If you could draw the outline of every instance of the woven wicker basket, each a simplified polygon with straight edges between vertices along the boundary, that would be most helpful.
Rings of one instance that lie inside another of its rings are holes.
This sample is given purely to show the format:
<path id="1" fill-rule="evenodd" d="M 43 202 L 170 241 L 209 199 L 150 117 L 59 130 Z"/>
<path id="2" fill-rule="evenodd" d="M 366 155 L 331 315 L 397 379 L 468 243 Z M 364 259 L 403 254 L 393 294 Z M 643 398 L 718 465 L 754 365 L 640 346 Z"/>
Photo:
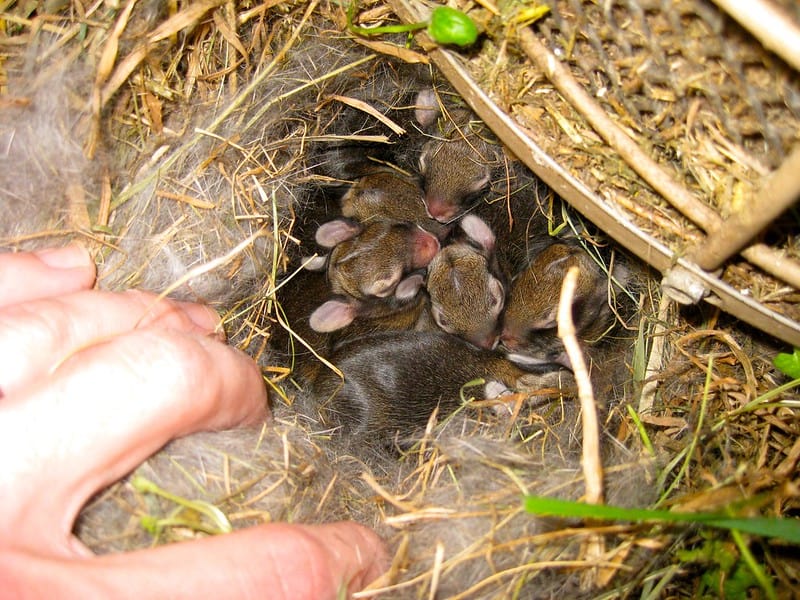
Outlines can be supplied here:
<path id="1" fill-rule="evenodd" d="M 683 303 L 706 301 L 794 346 L 800 346 L 800 227 L 791 207 L 800 192 L 800 4 L 787 0 L 783 4 L 762 0 L 745 3 L 695 0 L 618 0 L 614 1 L 550 0 L 551 12 L 530 27 L 521 21 L 521 15 L 486 1 L 462 6 L 487 30 L 479 50 L 468 55 L 437 48 L 422 34 L 417 38 L 429 51 L 432 61 L 509 149 L 567 201 L 618 242 L 663 273 L 663 291 Z M 431 8 L 415 0 L 390 0 L 390 4 L 402 21 L 421 21 Z"/>

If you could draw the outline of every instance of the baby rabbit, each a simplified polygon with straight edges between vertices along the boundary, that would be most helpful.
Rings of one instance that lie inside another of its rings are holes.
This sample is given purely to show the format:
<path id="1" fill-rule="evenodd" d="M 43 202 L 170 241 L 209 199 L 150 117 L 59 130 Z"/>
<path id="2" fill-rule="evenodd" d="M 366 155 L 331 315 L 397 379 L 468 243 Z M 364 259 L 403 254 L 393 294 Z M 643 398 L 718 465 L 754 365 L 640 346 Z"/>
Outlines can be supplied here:
<path id="1" fill-rule="evenodd" d="M 609 299 L 609 278 L 592 259 L 584 249 L 575 245 L 560 242 L 553 243 L 533 256 L 528 266 L 513 279 L 504 317 L 501 340 L 508 353 L 509 359 L 523 366 L 546 363 L 557 363 L 571 368 L 561 342 L 557 336 L 557 313 L 562 283 L 567 271 L 573 266 L 577 266 L 580 272 L 572 306 L 573 318 L 578 338 L 590 345 L 600 340 L 614 325 L 616 318 Z M 623 269 L 616 269 L 615 276 L 625 278 Z"/>
<path id="2" fill-rule="evenodd" d="M 428 315 L 429 310 L 427 295 L 415 293 L 421 287 L 422 279 L 420 275 L 419 284 L 409 295 L 394 295 L 387 298 L 370 298 L 359 300 L 344 296 L 336 296 L 328 299 L 315 307 L 308 317 L 309 326 L 316 332 L 323 333 L 339 332 L 330 340 L 335 341 L 352 338 L 377 331 L 417 329 L 425 328 L 429 320 Z"/>
<path id="3" fill-rule="evenodd" d="M 409 291 L 403 289 L 404 279 L 417 269 L 424 269 L 440 249 L 439 241 L 435 236 L 410 223 L 392 222 L 377 222 L 364 225 L 345 219 L 335 219 L 324 224 L 317 230 L 316 239 L 318 244 L 331 250 L 327 262 L 328 281 L 333 294 L 343 294 L 359 300 L 372 297 L 385 298 L 395 293 L 399 286 L 401 295 L 408 295 Z M 411 282 L 414 294 L 421 283 L 421 279 L 417 278 Z M 321 263 L 316 262 L 310 267 L 315 268 Z"/>
<path id="4" fill-rule="evenodd" d="M 321 246 L 333 247 L 327 262 L 327 275 L 331 298 L 315 307 L 309 318 L 310 327 L 316 332 L 331 333 L 352 325 L 357 320 L 361 321 L 360 327 L 352 327 L 348 335 L 366 330 L 400 330 L 414 327 L 427 311 L 427 300 L 419 298 L 419 292 L 424 282 L 423 270 L 439 250 L 439 243 L 436 237 L 412 224 L 386 221 L 363 225 L 344 219 L 337 219 L 321 225 L 317 233 L 317 241 Z"/>
<path id="5" fill-rule="evenodd" d="M 396 433 L 406 436 L 424 427 L 432 411 L 438 406 L 443 417 L 459 407 L 460 390 L 468 382 L 479 377 L 487 380 L 483 387 L 469 390 L 480 398 L 488 397 L 486 389 L 495 390 L 516 387 L 518 380 L 525 378 L 526 385 L 532 385 L 532 380 L 548 376 L 533 375 L 513 365 L 497 352 L 479 350 L 441 331 L 376 334 L 341 346 L 330 358 L 344 373 L 344 382 L 333 372 L 324 372 L 313 382 L 311 391 L 331 426 L 338 427 L 340 434 L 350 439 L 354 445 L 367 443 L 380 446 L 388 446 Z"/>
<path id="6" fill-rule="evenodd" d="M 340 200 L 342 215 L 365 223 L 377 220 L 391 220 L 417 223 L 419 221 L 426 222 L 430 220 L 425 211 L 421 190 L 415 181 L 389 171 L 377 171 L 361 177 L 353 183 Z"/>
<path id="7" fill-rule="evenodd" d="M 388 171 L 380 171 L 362 177 L 351 186 L 341 199 L 342 216 L 353 218 L 363 223 L 369 223 L 380 220 L 389 220 L 414 223 L 442 240 L 450 232 L 450 227 L 432 219 L 427 213 L 422 196 L 422 191 L 416 181 Z"/>
<path id="8" fill-rule="evenodd" d="M 480 121 L 472 120 L 472 114 L 468 110 L 456 109 L 450 112 L 450 117 L 423 147 L 419 159 L 420 172 L 423 178 L 423 187 L 425 194 L 425 204 L 429 215 L 441 223 L 449 223 L 465 212 L 488 187 L 491 179 L 492 167 L 499 159 L 499 147 L 490 142 L 491 133 Z M 430 111 L 418 111 L 418 118 L 430 119 Z M 430 103 L 427 99 L 420 100 L 422 93 L 418 97 L 418 104 Z"/>
<path id="9" fill-rule="evenodd" d="M 472 214 L 462 218 L 460 225 L 467 236 L 467 241 L 458 241 L 443 248 L 429 264 L 426 287 L 430 296 L 432 317 L 438 326 L 446 332 L 456 335 L 481 348 L 490 349 L 496 345 L 498 338 L 498 319 L 505 302 L 505 285 L 498 275 L 493 256 L 495 237 L 484 221 Z"/>
<path id="10" fill-rule="evenodd" d="M 322 364 L 318 357 L 329 358 L 332 352 L 341 344 L 377 332 L 436 328 L 430 319 L 428 298 L 425 293 L 414 293 L 406 297 L 394 295 L 387 298 L 373 298 L 358 300 L 344 296 L 332 297 L 324 273 L 319 271 L 301 270 L 281 286 L 276 293 L 281 320 L 295 335 L 291 337 L 286 327 L 277 324 L 272 327 L 269 343 L 276 359 L 293 367 L 293 377 L 310 380 L 321 370 Z M 418 289 L 423 280 L 420 275 Z"/>
<path id="11" fill-rule="evenodd" d="M 331 248 L 330 256 L 305 261 L 306 267 L 279 289 L 278 299 L 290 327 L 320 355 L 327 356 L 338 341 L 376 331 L 409 329 L 428 320 L 427 296 L 419 293 L 424 281 L 424 269 L 439 249 L 439 243 L 435 236 L 409 223 L 379 222 L 363 225 L 341 217 L 325 223 L 316 230 L 315 239 L 322 247 Z M 304 346 L 295 340 L 292 344 L 288 334 L 279 326 L 270 345 L 280 353 L 291 354 L 296 363 L 310 362 L 312 369 L 298 369 L 301 374 L 315 372 L 319 362 Z"/>

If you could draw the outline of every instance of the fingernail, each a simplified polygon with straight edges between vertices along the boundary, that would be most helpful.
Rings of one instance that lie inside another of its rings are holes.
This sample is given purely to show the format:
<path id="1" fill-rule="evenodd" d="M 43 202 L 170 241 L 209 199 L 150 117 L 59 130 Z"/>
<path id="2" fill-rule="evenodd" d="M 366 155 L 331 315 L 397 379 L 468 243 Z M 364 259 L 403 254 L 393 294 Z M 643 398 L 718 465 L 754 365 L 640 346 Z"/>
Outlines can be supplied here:
<path id="1" fill-rule="evenodd" d="M 35 251 L 34 254 L 45 264 L 50 267 L 58 269 L 66 269 L 94 267 L 94 263 L 87 249 L 82 245 L 76 242 L 72 242 L 66 246 L 58 248 L 48 248 Z"/>
<path id="2" fill-rule="evenodd" d="M 207 305 L 179 301 L 177 303 L 192 321 L 201 328 L 209 331 L 220 340 L 225 341 L 224 332 L 221 326 L 221 317 L 213 308 Z"/>

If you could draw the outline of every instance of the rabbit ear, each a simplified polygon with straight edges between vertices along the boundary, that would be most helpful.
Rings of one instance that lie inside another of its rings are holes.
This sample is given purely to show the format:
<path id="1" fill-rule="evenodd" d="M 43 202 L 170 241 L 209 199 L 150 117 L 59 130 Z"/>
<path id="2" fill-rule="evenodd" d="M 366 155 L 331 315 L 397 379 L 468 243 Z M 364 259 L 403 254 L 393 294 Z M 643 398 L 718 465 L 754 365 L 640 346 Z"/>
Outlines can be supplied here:
<path id="1" fill-rule="evenodd" d="M 316 241 L 319 245 L 327 248 L 331 248 L 344 241 L 351 239 L 360 233 L 362 229 L 360 225 L 344 219 L 335 219 L 321 225 L 317 230 L 315 237 Z"/>
<path id="2" fill-rule="evenodd" d="M 562 351 L 541 356 L 533 356 L 524 353 L 510 352 L 506 353 L 506 359 L 513 363 L 522 369 L 527 371 L 536 372 L 544 368 L 559 365 L 572 370 L 572 365 L 565 351 Z"/>
<path id="3" fill-rule="evenodd" d="M 430 128 L 436 121 L 441 114 L 441 108 L 434 88 L 427 88 L 420 91 L 416 96 L 414 110 L 415 120 L 424 128 Z"/>
<path id="4" fill-rule="evenodd" d="M 557 327 L 557 316 L 558 306 L 556 305 L 547 313 L 540 318 L 529 323 L 530 328 L 534 330 L 540 330 L 551 329 Z"/>
<path id="5" fill-rule="evenodd" d="M 460 224 L 462 229 L 470 239 L 476 243 L 488 253 L 493 251 L 495 243 L 495 236 L 488 224 L 479 217 L 471 214 L 467 214 L 461 219 Z"/>
<path id="6" fill-rule="evenodd" d="M 496 277 L 491 277 L 488 284 L 488 292 L 490 296 L 490 308 L 494 314 L 499 314 L 504 307 L 506 294 L 506 290 L 502 283 Z"/>
<path id="7" fill-rule="evenodd" d="M 324 271 L 327 261 L 327 256 L 310 256 L 308 257 L 303 257 L 302 262 L 303 268 L 310 271 Z"/>
<path id="8" fill-rule="evenodd" d="M 402 300 L 406 300 L 411 299 L 416 296 L 419 290 L 424 285 L 424 277 L 420 274 L 416 273 L 409 276 L 400 281 L 395 290 L 394 294 L 397 299 Z"/>
<path id="9" fill-rule="evenodd" d="M 479 178 L 475 179 L 469 187 L 469 191 L 474 194 L 480 192 L 489 184 L 491 177 L 491 172 L 487 169 L 484 176 Z"/>
<path id="10" fill-rule="evenodd" d="M 352 303 L 341 300 L 328 300 L 312 312 L 309 318 L 309 323 L 313 330 L 322 333 L 327 333 L 339 330 L 347 326 L 355 319 L 356 313 L 356 306 Z"/>

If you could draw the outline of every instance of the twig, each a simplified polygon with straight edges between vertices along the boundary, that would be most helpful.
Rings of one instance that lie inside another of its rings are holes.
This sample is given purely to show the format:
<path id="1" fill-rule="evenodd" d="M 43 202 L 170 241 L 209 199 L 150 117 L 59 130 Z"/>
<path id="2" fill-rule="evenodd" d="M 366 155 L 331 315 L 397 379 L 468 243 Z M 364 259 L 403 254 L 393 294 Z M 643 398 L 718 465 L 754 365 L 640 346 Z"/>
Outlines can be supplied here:
<path id="1" fill-rule="evenodd" d="M 429 594 L 428 596 L 429 600 L 435 600 L 442 569 L 442 564 L 444 557 L 445 548 L 442 542 L 438 541 L 436 545 L 436 549 L 434 559 Z"/>
<path id="2" fill-rule="evenodd" d="M 599 429 L 596 407 L 591 383 L 585 361 L 578 342 L 572 317 L 572 305 L 580 269 L 576 265 L 568 270 L 562 285 L 558 308 L 558 335 L 564 345 L 572 367 L 578 389 L 582 419 L 582 463 L 585 485 L 585 501 L 590 504 L 601 504 L 603 500 L 603 470 L 600 456 Z M 593 535 L 583 544 L 589 564 L 599 561 L 604 552 L 604 542 L 601 536 Z M 584 589 L 595 587 L 597 576 L 596 567 L 585 572 L 581 582 Z"/>
<path id="3" fill-rule="evenodd" d="M 660 383 L 654 376 L 661 372 L 663 368 L 666 339 L 666 324 L 668 320 L 668 314 L 672 304 L 671 298 L 665 294 L 661 298 L 658 309 L 657 320 L 651 335 L 652 344 L 648 359 L 638 407 L 639 414 L 651 415 L 653 410 L 655 395 Z"/>
<path id="4" fill-rule="evenodd" d="M 586 364 L 578 342 L 572 317 L 572 305 L 580 269 L 574 265 L 568 271 L 563 281 L 558 309 L 558 335 L 564 345 L 572 367 L 578 389 L 578 394 L 582 411 L 583 453 L 582 461 L 586 487 L 585 502 L 595 504 L 603 502 L 603 476 L 599 444 L 599 427 L 594 396 Z"/>

